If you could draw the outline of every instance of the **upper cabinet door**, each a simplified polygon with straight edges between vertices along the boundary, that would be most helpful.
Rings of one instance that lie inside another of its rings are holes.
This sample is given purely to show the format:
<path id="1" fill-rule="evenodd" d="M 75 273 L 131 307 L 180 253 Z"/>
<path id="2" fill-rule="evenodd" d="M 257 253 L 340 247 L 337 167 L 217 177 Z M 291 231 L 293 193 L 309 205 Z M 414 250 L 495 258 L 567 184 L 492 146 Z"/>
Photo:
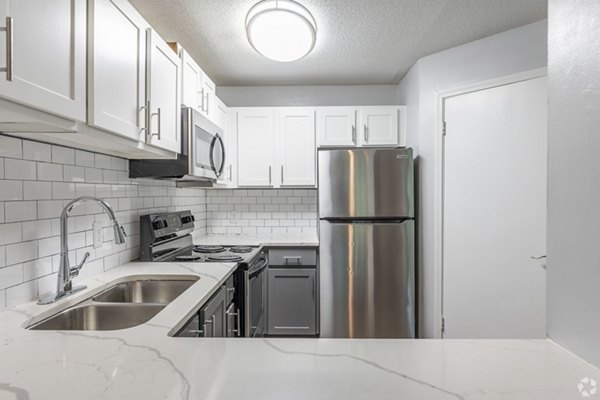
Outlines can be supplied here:
<path id="1" fill-rule="evenodd" d="M 78 0 L 0 0 L 0 38 L 0 68 L 5 69 L 0 74 L 0 96 L 45 111 L 75 120 L 85 121 L 86 113 L 86 2 Z M 7 48 L 12 41 L 12 46 L 7 57 Z"/>
<path id="2" fill-rule="evenodd" d="M 321 107 L 317 109 L 317 132 L 319 140 L 319 146 L 352 146 L 356 145 L 356 117 L 357 109 L 353 107 Z"/>
<path id="3" fill-rule="evenodd" d="M 195 109 L 198 111 L 202 112 L 202 78 L 203 74 L 202 70 L 192 58 L 185 50 L 181 50 L 182 74 L 182 105 Z"/>
<path id="4" fill-rule="evenodd" d="M 203 74 L 202 79 L 202 88 L 201 92 L 203 101 L 202 102 L 202 108 L 203 112 L 212 122 L 217 123 L 216 119 L 217 117 L 217 109 L 215 100 L 216 96 L 216 86 L 212 80 L 205 74 Z"/>
<path id="5" fill-rule="evenodd" d="M 147 91 L 149 118 L 147 143 L 175 152 L 181 152 L 180 104 L 179 91 L 180 83 L 181 65 L 179 57 L 163 39 L 153 29 L 148 29 Z"/>
<path id="6" fill-rule="evenodd" d="M 262 187 L 272 187 L 274 183 L 273 175 L 274 161 L 274 145 L 273 141 L 274 135 L 274 109 L 268 108 L 259 108 L 255 109 L 245 109 L 237 111 L 237 137 L 238 159 L 238 185 L 249 187 L 255 186 Z"/>
<path id="7" fill-rule="evenodd" d="M 363 146 L 382 146 L 399 145 L 399 107 L 395 106 L 382 106 L 380 107 L 363 107 L 359 108 L 359 125 L 360 127 L 359 144 Z"/>
<path id="8" fill-rule="evenodd" d="M 89 92 L 88 123 L 92 125 L 135 140 L 145 141 L 144 130 L 146 123 L 145 113 L 146 93 L 146 36 L 149 25 L 126 0 L 89 0 L 89 20 L 90 26 L 89 43 L 88 82 Z"/>
<path id="9" fill-rule="evenodd" d="M 283 108 L 279 110 L 278 124 L 279 140 L 280 180 L 281 186 L 315 186 L 316 179 L 315 174 L 316 155 L 315 136 L 315 108 Z"/>

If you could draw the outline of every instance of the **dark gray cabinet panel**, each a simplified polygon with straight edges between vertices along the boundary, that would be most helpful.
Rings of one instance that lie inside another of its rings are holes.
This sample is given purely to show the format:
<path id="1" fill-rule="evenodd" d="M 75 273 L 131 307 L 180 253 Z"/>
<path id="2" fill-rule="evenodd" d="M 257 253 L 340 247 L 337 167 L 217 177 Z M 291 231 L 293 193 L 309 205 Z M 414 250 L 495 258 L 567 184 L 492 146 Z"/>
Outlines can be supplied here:
<path id="1" fill-rule="evenodd" d="M 314 268 L 269 268 L 268 281 L 268 335 L 316 335 L 316 303 L 317 293 L 316 272 Z"/>
<path id="2" fill-rule="evenodd" d="M 199 313 L 202 330 L 204 333 L 204 337 L 226 337 L 226 290 L 223 285 L 215 294 L 201 309 Z"/>

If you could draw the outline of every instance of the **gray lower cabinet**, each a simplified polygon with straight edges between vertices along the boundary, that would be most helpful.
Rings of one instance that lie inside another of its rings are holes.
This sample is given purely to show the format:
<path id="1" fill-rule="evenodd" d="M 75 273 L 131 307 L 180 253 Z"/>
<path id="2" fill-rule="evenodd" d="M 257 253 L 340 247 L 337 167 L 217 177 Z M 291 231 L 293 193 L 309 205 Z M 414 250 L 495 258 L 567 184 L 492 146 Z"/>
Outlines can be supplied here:
<path id="1" fill-rule="evenodd" d="M 317 295 L 316 268 L 273 268 L 269 267 L 268 276 L 268 335 L 316 335 L 316 301 Z"/>
<path id="2" fill-rule="evenodd" d="M 226 291 L 225 287 L 221 287 L 218 291 L 199 311 L 199 318 L 202 332 L 204 337 L 226 337 Z"/>

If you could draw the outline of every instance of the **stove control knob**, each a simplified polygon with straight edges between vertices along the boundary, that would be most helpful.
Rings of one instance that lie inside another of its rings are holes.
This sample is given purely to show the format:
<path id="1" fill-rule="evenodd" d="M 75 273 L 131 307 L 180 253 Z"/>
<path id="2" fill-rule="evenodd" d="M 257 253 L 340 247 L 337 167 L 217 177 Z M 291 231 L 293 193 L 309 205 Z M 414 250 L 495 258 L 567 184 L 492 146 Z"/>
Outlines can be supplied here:
<path id="1" fill-rule="evenodd" d="M 153 227 L 156 231 L 157 230 L 163 229 L 167 227 L 167 223 L 166 220 L 157 220 L 153 222 Z"/>

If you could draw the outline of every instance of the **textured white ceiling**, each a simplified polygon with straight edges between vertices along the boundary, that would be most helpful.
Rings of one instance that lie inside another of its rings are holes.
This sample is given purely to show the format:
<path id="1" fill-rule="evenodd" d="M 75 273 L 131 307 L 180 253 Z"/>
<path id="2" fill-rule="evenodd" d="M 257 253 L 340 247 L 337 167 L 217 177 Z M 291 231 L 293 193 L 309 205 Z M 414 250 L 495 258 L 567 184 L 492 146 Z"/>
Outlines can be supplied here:
<path id="1" fill-rule="evenodd" d="M 314 14 L 318 28 L 317 44 L 312 53 L 303 59 L 292 63 L 279 63 L 265 59 L 253 50 L 246 39 L 244 22 L 247 11 L 259 0 L 129 0 L 165 39 L 181 43 L 218 85 L 309 85 L 332 84 L 382 84 L 397 83 L 418 58 L 490 35 L 546 18 L 547 14 L 547 0 L 298 0 Z"/>

